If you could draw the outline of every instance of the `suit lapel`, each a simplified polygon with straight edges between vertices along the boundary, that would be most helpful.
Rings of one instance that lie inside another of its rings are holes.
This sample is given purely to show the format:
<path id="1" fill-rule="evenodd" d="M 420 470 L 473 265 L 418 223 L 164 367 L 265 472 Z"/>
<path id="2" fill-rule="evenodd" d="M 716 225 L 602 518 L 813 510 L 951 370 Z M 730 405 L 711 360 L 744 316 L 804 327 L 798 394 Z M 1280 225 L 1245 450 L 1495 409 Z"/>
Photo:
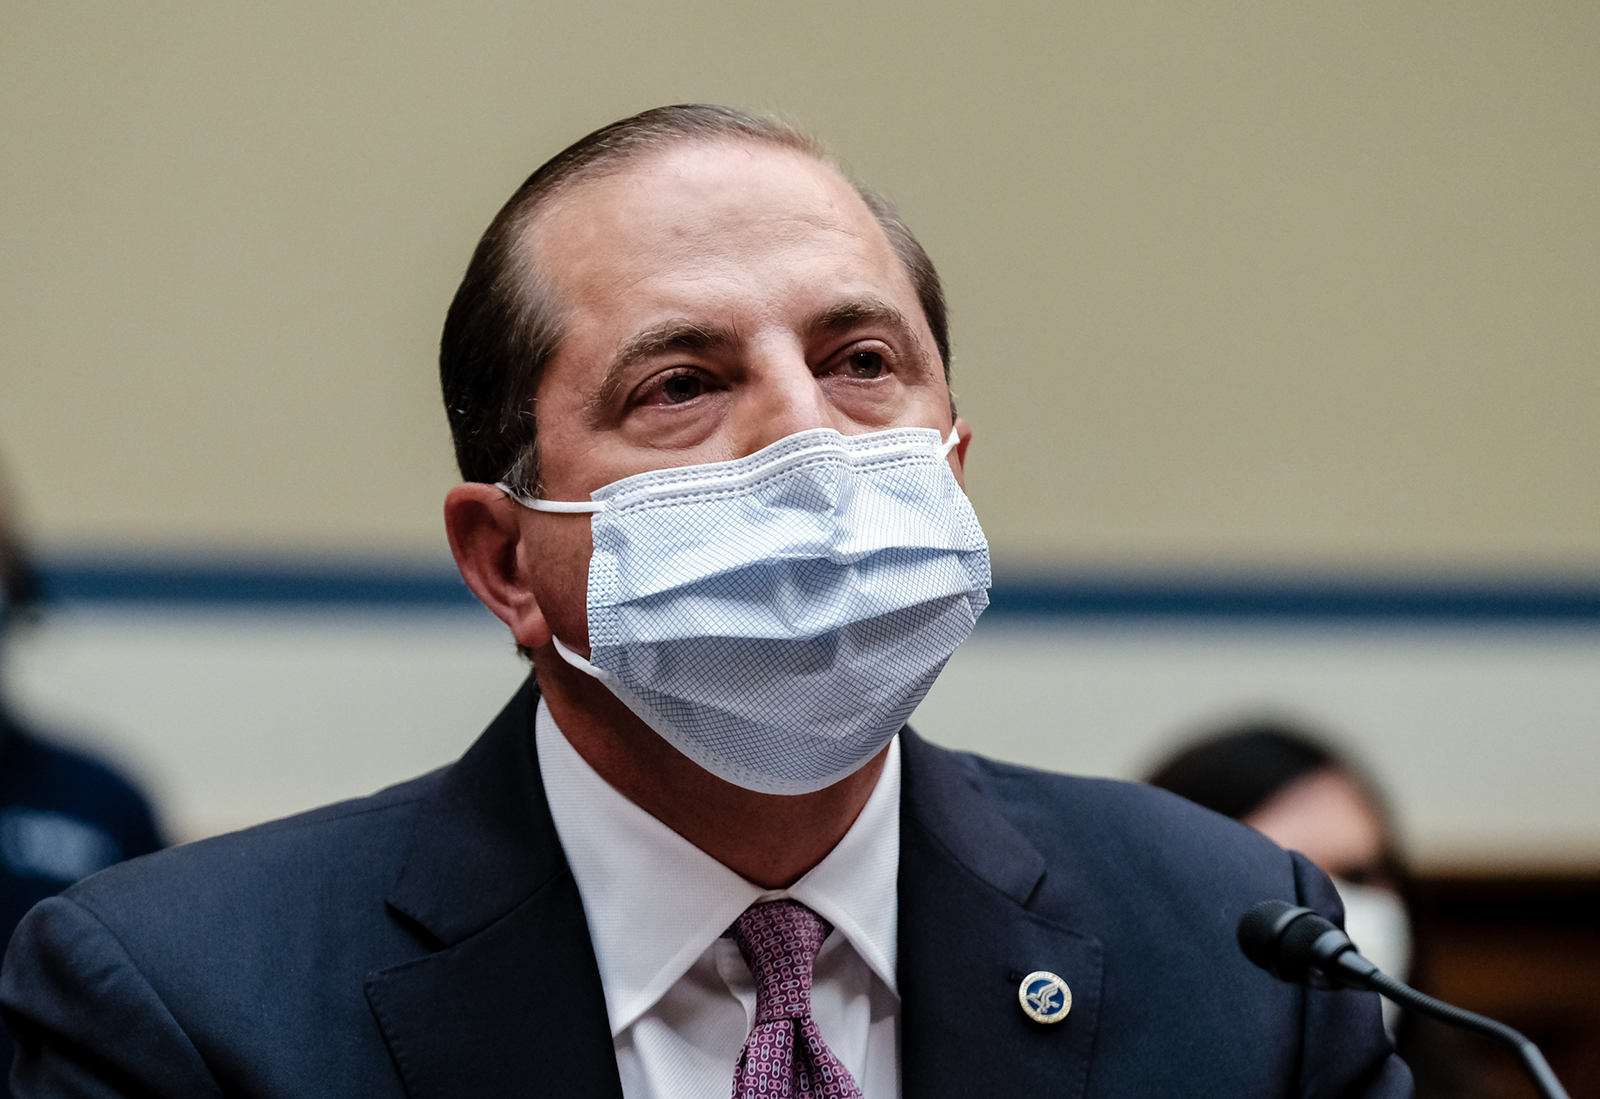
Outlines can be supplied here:
<path id="1" fill-rule="evenodd" d="M 365 992 L 411 1099 L 465 1099 L 532 1092 L 555 1099 L 622 1096 L 604 998 L 581 901 L 545 801 L 531 732 L 538 691 L 529 683 L 442 781 L 433 798 L 419 811 L 408 858 L 386 903 L 434 949 L 415 960 L 369 975 Z M 1006 1094 L 1083 1095 L 1101 996 L 1101 943 L 1028 910 L 1046 870 L 1044 857 L 990 803 L 947 754 L 906 731 L 904 738 L 898 940 L 903 1092 L 910 1099 Z M 1016 990 L 1023 975 L 1039 968 L 1059 974 L 1071 987 L 1074 1003 L 1066 1021 L 1049 1026 L 1032 1022 L 1021 1011 Z"/>
<path id="2" fill-rule="evenodd" d="M 622 1096 L 600 979 L 578 890 L 564 856 L 545 800 L 531 731 L 538 693 L 530 682 L 442 781 L 435 796 L 419 813 L 407 861 L 386 902 L 396 917 L 416 928 L 434 951 L 368 977 L 366 994 L 411 1099 L 475 1099 L 488 1095 L 535 1094 L 554 1097 Z"/>
<path id="3" fill-rule="evenodd" d="M 902 1000 L 902 1091 L 910 1099 L 997 1094 L 1078 1097 L 1085 1091 L 1101 996 L 1102 944 L 1028 910 L 1045 872 L 1045 860 L 1021 832 L 999 814 L 947 754 L 907 732 L 901 735 L 904 765 L 899 886 L 899 989 Z M 1017 991 L 1024 974 L 1043 969 L 1063 977 L 1072 991 L 1072 1008 L 1064 1021 L 1048 1025 L 1033 1022 L 1022 1012 Z"/>

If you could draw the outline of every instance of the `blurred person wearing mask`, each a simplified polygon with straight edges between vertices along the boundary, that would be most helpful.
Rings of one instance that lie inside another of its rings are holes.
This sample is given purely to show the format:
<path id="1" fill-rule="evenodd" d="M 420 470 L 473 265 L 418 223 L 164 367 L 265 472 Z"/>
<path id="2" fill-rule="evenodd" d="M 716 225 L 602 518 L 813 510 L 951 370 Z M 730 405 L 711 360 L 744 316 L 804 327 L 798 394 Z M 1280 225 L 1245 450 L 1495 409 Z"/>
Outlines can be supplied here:
<path id="1" fill-rule="evenodd" d="M 1409 981 L 1415 954 L 1412 922 L 1406 901 L 1410 880 L 1386 802 L 1369 778 L 1352 763 L 1298 727 L 1274 721 L 1252 721 L 1225 726 L 1199 737 L 1161 762 L 1146 781 L 1252 827 L 1282 847 L 1304 854 L 1331 877 L 1345 909 L 1344 929 L 1363 955 L 1396 980 Z M 1474 1082 L 1472 1046 L 1457 1033 L 1432 1020 L 1404 1012 L 1387 998 L 1383 1003 L 1385 1025 L 1396 1034 L 1399 1052 L 1413 1069 L 1418 1099 L 1478 1096 Z"/>
<path id="2" fill-rule="evenodd" d="M 76 882 L 115 863 L 158 850 L 162 845 L 149 805 L 140 793 L 108 766 L 84 754 L 63 747 L 25 727 L 7 704 L 4 691 L 0 688 L 0 933 L 7 939 L 30 907 Z M 11 524 L 5 497 L 0 493 L 0 645 L 22 621 L 36 613 L 37 584 Z M 13 1043 L 0 1040 L 0 1095 L 7 1095 Z"/>

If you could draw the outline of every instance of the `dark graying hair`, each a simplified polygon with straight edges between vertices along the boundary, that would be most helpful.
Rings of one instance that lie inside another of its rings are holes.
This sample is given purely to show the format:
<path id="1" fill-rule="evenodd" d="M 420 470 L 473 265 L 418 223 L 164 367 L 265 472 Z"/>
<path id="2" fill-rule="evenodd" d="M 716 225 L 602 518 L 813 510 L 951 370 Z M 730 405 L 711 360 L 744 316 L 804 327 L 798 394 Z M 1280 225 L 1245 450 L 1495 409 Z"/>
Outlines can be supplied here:
<path id="1" fill-rule="evenodd" d="M 695 141 L 744 141 L 795 150 L 837 168 L 817 141 L 786 123 L 720 106 L 693 104 L 656 108 L 608 125 L 578 140 L 537 169 L 500 210 L 479 242 L 449 310 L 441 339 L 440 378 L 458 466 L 465 481 L 506 482 L 524 492 L 537 492 L 536 420 L 532 403 L 543 372 L 563 338 L 558 305 L 527 248 L 526 229 L 543 205 L 568 186 L 621 170 L 637 158 Z M 887 201 L 859 184 L 852 183 L 884 232 L 912 283 L 939 351 L 948 382 L 950 362 L 947 310 L 938 274 L 924 249 Z"/>

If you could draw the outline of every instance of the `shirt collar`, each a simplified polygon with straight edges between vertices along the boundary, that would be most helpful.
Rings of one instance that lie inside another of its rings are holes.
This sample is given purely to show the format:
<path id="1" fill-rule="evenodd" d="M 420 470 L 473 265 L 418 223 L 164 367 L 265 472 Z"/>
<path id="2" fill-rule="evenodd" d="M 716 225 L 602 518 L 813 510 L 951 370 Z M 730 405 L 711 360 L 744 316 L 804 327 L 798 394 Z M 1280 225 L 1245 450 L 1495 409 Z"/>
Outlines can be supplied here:
<path id="1" fill-rule="evenodd" d="M 541 774 L 558 835 L 580 891 L 602 979 L 613 1037 L 619 1034 L 652 1007 L 751 903 L 788 897 L 807 905 L 835 927 L 891 991 L 895 991 L 900 782 L 899 737 L 894 738 L 874 792 L 848 832 L 821 862 L 786 890 L 764 890 L 714 859 L 612 788 L 569 744 L 541 698 L 535 717 L 535 736 Z"/>

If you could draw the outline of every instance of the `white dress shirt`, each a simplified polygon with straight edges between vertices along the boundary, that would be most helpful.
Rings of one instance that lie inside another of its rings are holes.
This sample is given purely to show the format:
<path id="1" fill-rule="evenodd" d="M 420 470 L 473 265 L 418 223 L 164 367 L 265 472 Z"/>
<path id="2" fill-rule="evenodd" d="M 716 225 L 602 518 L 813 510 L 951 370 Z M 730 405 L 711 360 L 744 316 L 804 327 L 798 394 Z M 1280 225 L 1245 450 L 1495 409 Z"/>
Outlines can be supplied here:
<path id="1" fill-rule="evenodd" d="M 812 909 L 834 926 L 816 961 L 812 998 L 813 1016 L 824 1040 L 860 1085 L 864 1099 L 893 1099 L 899 1095 L 898 1040 L 899 997 L 895 988 L 899 838 L 900 766 L 898 738 L 892 743 L 882 775 L 860 816 L 837 846 L 814 868 L 786 890 L 764 890 L 712 858 L 612 788 L 572 749 L 541 699 L 534 724 L 539 762 L 555 826 L 580 891 L 601 975 L 624 1094 L 628 1099 L 721 1099 L 731 1095 L 735 1066 L 755 1017 L 756 987 L 738 948 L 723 932 L 753 903 L 790 897 Z"/>

